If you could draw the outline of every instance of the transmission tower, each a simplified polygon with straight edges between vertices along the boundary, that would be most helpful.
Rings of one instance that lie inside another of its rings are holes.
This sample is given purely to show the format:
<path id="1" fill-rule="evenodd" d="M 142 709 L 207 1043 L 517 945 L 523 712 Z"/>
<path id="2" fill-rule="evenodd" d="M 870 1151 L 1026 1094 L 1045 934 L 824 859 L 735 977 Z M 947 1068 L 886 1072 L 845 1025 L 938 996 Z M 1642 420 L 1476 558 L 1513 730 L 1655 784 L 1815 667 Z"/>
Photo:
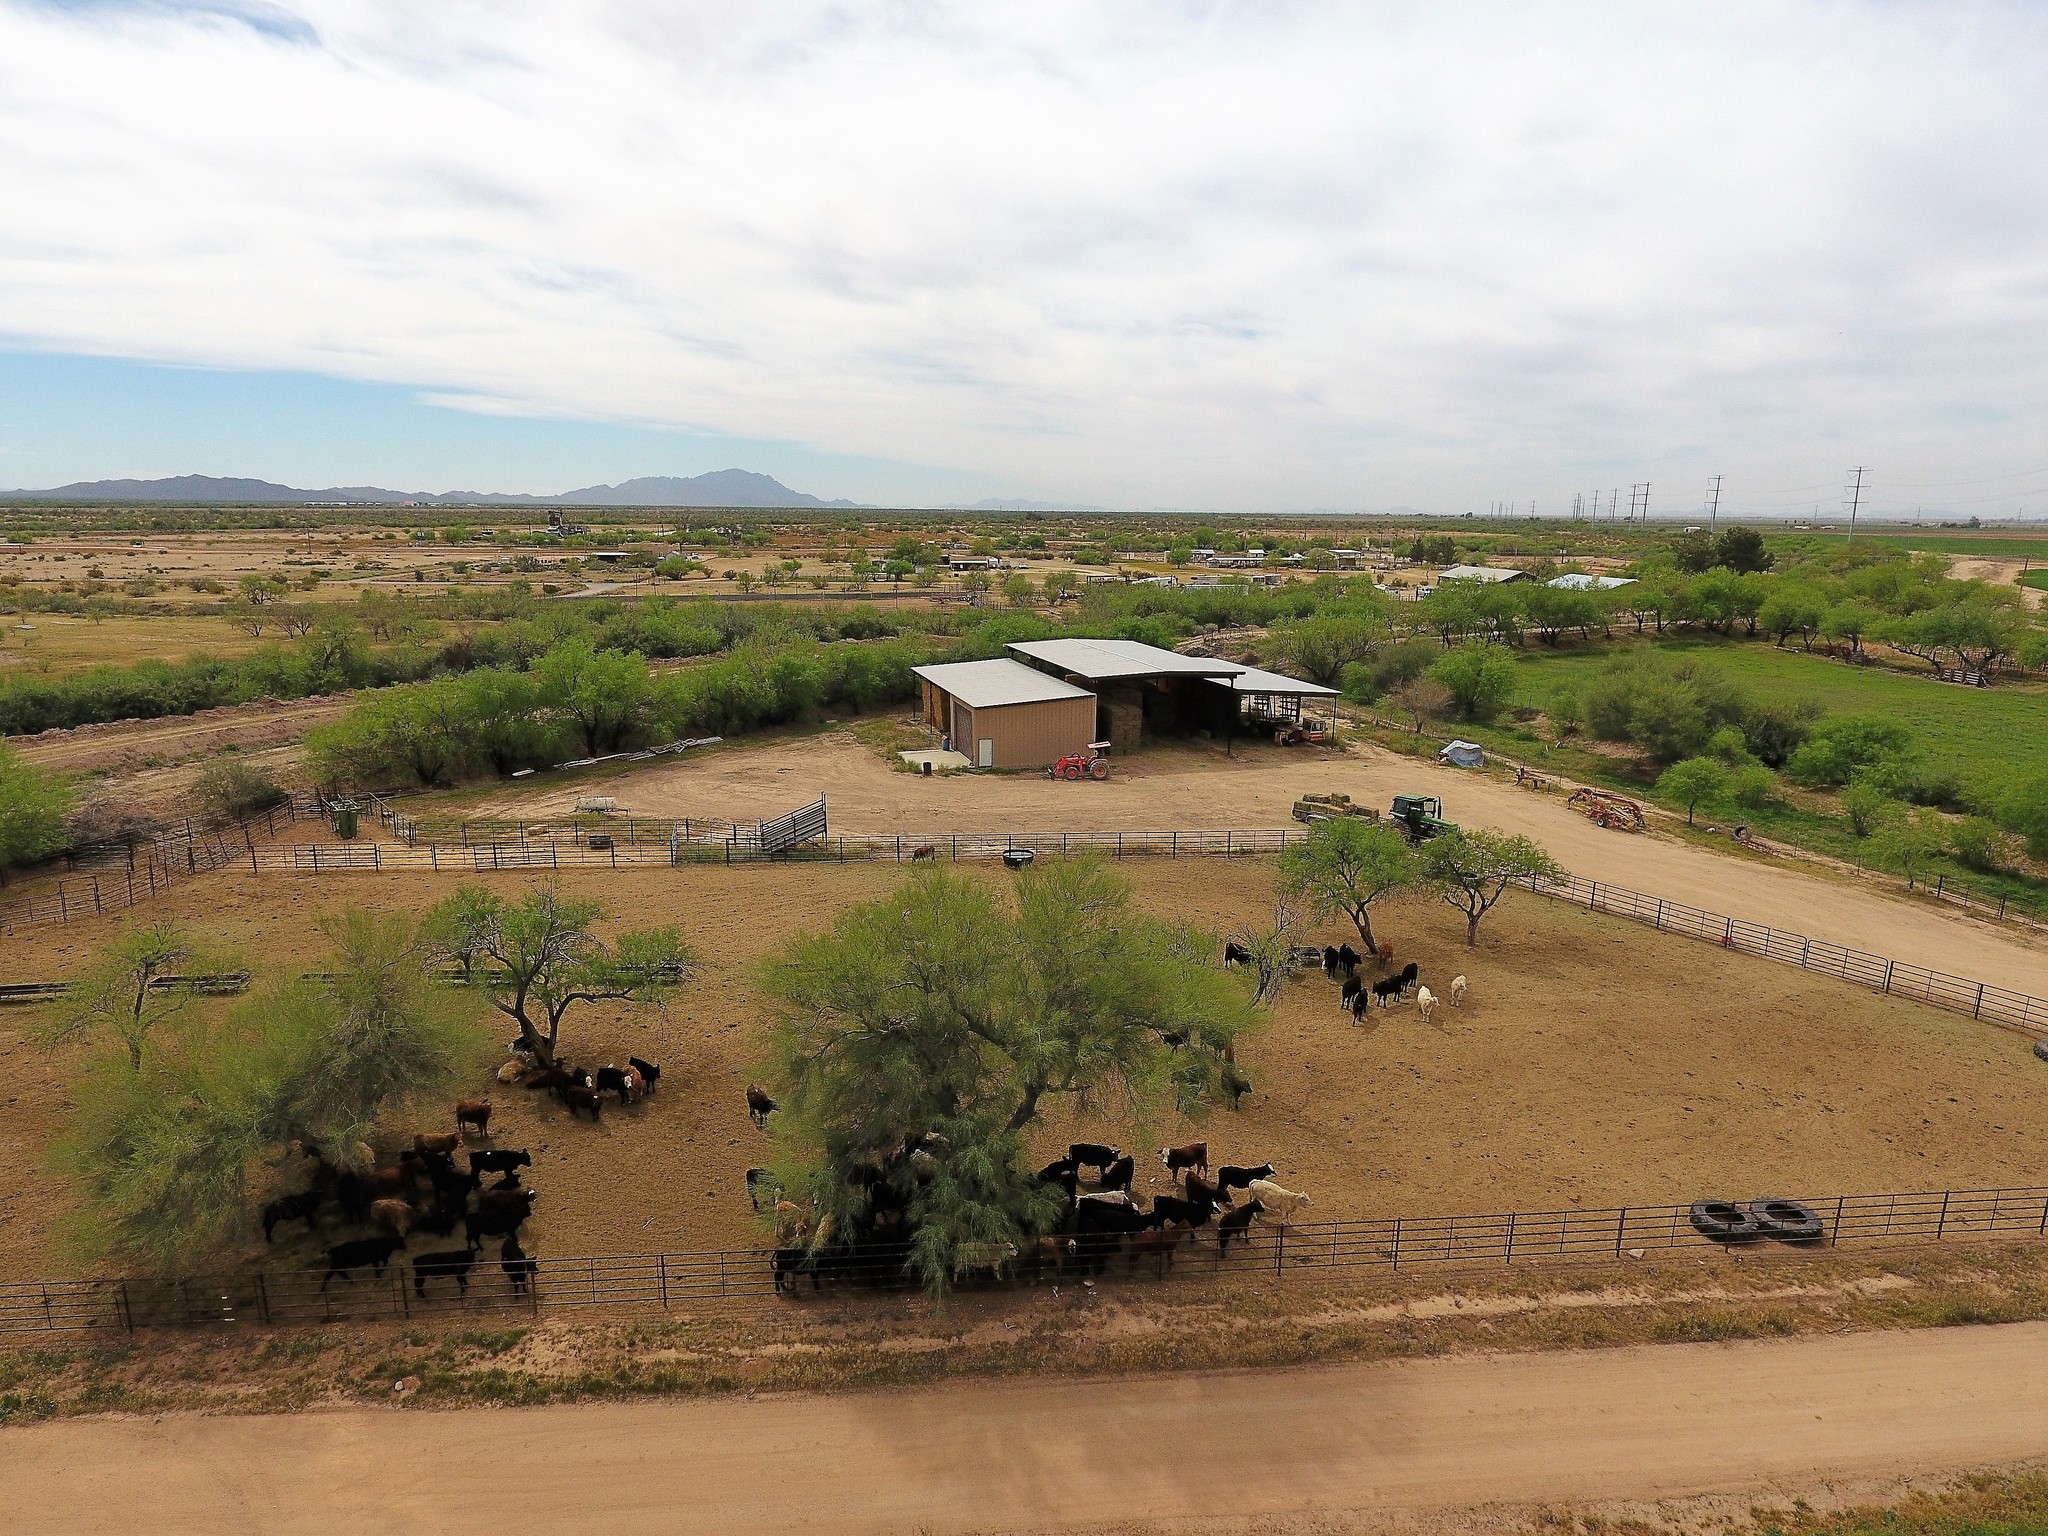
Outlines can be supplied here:
<path id="1" fill-rule="evenodd" d="M 1846 498 L 1850 501 L 1848 542 L 1853 543 L 1857 517 L 1866 467 L 1857 465 L 1852 471 L 1853 479 L 1851 486 L 1846 489 Z"/>
<path id="2" fill-rule="evenodd" d="M 1710 535 L 1714 530 L 1717 524 L 1718 503 L 1720 495 L 1723 476 L 1717 474 L 1712 480 L 1709 490 Z"/>

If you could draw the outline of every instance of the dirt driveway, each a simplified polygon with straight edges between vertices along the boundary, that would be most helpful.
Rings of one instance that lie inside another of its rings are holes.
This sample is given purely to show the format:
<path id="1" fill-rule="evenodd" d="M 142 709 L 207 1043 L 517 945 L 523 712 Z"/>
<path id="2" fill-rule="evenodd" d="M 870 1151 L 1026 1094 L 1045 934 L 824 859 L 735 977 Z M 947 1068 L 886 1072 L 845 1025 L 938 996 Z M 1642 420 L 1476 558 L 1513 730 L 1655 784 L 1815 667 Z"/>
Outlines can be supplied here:
<path id="1" fill-rule="evenodd" d="M 1663 1500 L 1715 1494 L 1788 1498 L 1830 1484 L 1880 1482 L 2029 1459 L 2048 1452 L 2048 1323 L 1709 1344 L 1156 1378 L 979 1384 L 890 1394 L 683 1401 L 417 1414 L 369 1409 L 262 1418 L 204 1417 L 70 1421 L 8 1433 L 9 1529 L 170 1536 L 505 1528 L 530 1533 L 813 1533 L 1238 1530 L 1523 1529 L 1530 1505 Z"/>
<path id="2" fill-rule="evenodd" d="M 472 805 L 474 815 L 544 816 L 566 813 L 583 794 L 610 793 L 629 814 L 737 819 L 777 815 L 825 793 L 835 826 L 850 833 L 1286 827 L 1293 800 L 1303 791 L 1338 790 L 1380 808 L 1398 791 L 1441 795 L 1449 818 L 1529 834 L 1578 875 L 2041 996 L 2048 996 L 2048 945 L 2016 928 L 1987 923 L 1805 865 L 1775 864 L 1718 853 L 1668 837 L 1603 831 L 1564 806 L 1562 793 L 1542 794 L 1361 744 L 1341 753 L 1239 746 L 1237 757 L 1195 747 L 1156 750 L 1121 763 L 1110 783 L 1063 783 L 1030 776 L 964 774 L 927 779 L 894 771 L 875 750 L 844 732 L 736 748 L 610 777 L 504 792 Z"/>

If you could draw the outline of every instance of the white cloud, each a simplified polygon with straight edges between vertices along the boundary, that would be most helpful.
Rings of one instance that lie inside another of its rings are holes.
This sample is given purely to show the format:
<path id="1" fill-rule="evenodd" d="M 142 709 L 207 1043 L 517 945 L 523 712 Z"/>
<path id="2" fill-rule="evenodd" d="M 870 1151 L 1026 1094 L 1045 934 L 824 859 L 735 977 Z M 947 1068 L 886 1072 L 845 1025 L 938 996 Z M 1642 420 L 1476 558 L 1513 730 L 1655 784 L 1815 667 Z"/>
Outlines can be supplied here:
<path id="1" fill-rule="evenodd" d="M 0 4 L 0 331 L 39 347 L 397 382 L 486 409 L 682 424 L 915 462 L 953 464 L 1071 499 L 1198 506 L 1463 505 L 1629 480 L 1729 474 L 1731 503 L 1870 459 L 1916 481 L 2039 463 L 2048 377 L 2048 172 L 2040 158 L 2048 16 L 2034 8 L 1820 4 L 1518 6 L 1035 4 L 292 3 L 51 6 Z"/>

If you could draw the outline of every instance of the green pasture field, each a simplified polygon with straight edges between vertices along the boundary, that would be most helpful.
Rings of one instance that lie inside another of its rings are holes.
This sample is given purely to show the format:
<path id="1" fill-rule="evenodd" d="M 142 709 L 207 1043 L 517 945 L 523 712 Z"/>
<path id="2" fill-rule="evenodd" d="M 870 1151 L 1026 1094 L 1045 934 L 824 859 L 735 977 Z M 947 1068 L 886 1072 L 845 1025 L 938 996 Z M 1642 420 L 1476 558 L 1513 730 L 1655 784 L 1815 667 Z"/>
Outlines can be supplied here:
<path id="1" fill-rule="evenodd" d="M 2048 591 L 2048 568 L 2025 571 L 2015 579 L 2020 585 L 2041 590 Z"/>
<path id="2" fill-rule="evenodd" d="M 1954 531 L 1931 533 L 1915 530 L 1864 532 L 1859 530 L 1858 536 L 1901 545 L 1912 550 L 1988 558 L 2033 558 L 2048 562 L 2048 533 L 2033 535 L 2013 533 L 1974 534 Z"/>
<path id="3" fill-rule="evenodd" d="M 2000 775 L 2015 765 L 2048 762 L 2048 691 L 2038 685 L 2005 683 L 1990 689 L 1965 688 L 1879 667 L 1856 667 L 1789 648 L 1743 641 L 1680 639 L 1646 643 L 1668 658 L 1692 657 L 1710 665 L 1759 695 L 1817 699 L 1829 713 L 1877 713 L 1914 729 L 1928 761 L 1952 766 L 1966 781 L 1979 774 Z M 1627 653 L 1627 643 L 1586 649 L 1532 647 L 1517 656 L 1518 684 L 1514 704 L 1543 708 L 1561 682 L 1590 683 L 1611 657 Z"/>

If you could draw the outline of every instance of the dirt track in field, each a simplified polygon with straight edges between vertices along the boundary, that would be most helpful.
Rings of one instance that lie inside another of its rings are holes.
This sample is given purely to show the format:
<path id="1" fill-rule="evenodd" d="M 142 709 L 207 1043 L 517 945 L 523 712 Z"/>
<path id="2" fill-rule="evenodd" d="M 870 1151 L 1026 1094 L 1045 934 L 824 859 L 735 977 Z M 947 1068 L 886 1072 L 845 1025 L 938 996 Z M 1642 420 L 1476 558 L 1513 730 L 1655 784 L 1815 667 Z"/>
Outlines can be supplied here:
<path id="1" fill-rule="evenodd" d="M 1398 791 L 1439 794 L 1450 818 L 1533 836 L 1577 875 L 2048 998 L 2048 939 L 1890 892 L 1889 886 L 1820 872 L 1811 866 L 1724 854 L 1665 836 L 1605 832 L 1565 806 L 1563 793 L 1540 793 L 1359 744 L 1342 753 L 1239 745 L 1237 757 L 1195 747 L 1160 749 L 1120 763 L 1109 784 L 1055 782 L 1028 776 L 962 774 L 926 779 L 898 771 L 848 732 L 752 745 L 604 778 L 509 791 L 469 804 L 469 813 L 536 817 L 566 813 L 584 794 L 611 794 L 628 814 L 738 819 L 777 815 L 825 793 L 835 827 L 851 832 L 1028 831 L 1286 827 L 1292 802 L 1301 792 L 1337 790 L 1382 809 Z"/>
<path id="2" fill-rule="evenodd" d="M 5 1437 L 12 1495 L 0 1528 L 99 1535 L 147 1529 L 163 1536 L 515 1529 L 529 1533 L 833 1533 L 1501 1531 L 1526 1529 L 1537 1508 L 1624 1502 L 1646 1517 L 1681 1513 L 1669 1501 L 1810 1494 L 2035 1458 L 2048 1452 L 2048 1324 L 1690 1345 L 1161 1378 L 976 1384 L 894 1393 L 419 1413 L 361 1410 L 282 1417 L 85 1420 L 27 1428 Z"/>

